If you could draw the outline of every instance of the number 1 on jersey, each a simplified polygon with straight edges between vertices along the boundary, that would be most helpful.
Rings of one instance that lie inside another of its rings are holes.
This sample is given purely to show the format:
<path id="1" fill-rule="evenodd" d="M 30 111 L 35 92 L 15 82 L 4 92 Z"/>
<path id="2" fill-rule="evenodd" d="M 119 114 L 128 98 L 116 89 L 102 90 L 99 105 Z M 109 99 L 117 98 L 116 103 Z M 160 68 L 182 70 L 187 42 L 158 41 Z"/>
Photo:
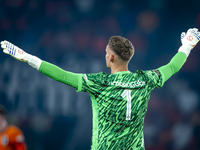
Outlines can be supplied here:
<path id="1" fill-rule="evenodd" d="M 126 96 L 127 100 L 127 107 L 126 116 L 126 120 L 130 120 L 131 118 L 131 90 L 124 90 L 124 91 L 121 95 L 124 99 Z"/>

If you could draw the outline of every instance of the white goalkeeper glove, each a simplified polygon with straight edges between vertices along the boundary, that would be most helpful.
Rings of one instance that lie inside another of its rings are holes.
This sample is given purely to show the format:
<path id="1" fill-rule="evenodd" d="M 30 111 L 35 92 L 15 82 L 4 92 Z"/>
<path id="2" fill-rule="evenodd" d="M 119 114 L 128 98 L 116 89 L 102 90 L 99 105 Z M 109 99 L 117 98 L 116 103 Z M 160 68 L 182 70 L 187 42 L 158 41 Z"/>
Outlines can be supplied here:
<path id="1" fill-rule="evenodd" d="M 42 62 L 42 60 L 38 58 L 27 53 L 21 49 L 9 42 L 4 40 L 5 41 L 1 41 L 1 47 L 3 48 L 3 52 L 10 55 L 16 59 L 20 61 L 28 63 L 30 65 L 38 70 L 39 70 L 40 66 Z"/>
<path id="2" fill-rule="evenodd" d="M 179 52 L 184 52 L 187 56 L 188 57 L 191 51 L 196 45 L 199 42 L 200 38 L 200 31 L 199 33 L 198 29 L 194 28 L 192 29 L 190 29 L 186 32 L 188 33 L 182 32 L 181 37 L 182 46 L 179 48 Z"/>

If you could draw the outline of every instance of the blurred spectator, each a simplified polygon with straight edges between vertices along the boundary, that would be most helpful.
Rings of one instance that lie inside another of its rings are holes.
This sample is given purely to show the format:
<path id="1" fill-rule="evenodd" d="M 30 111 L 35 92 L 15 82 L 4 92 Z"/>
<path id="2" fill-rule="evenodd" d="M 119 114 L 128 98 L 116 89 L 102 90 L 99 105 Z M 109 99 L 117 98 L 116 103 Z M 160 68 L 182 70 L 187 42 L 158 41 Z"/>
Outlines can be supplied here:
<path id="1" fill-rule="evenodd" d="M 0 149 L 3 150 L 27 150 L 24 136 L 21 130 L 18 128 L 12 125 L 8 125 L 8 124 L 5 117 L 6 117 L 6 110 L 4 106 L 2 105 L 0 105 L 0 141 L 1 139 L 0 145 Z"/>
<path id="2" fill-rule="evenodd" d="M 173 141 L 173 149 L 184 149 L 184 147 L 186 147 L 189 143 L 192 137 L 192 126 L 188 123 L 181 122 L 179 123 L 178 123 L 174 126 L 172 131 Z"/>
<path id="3" fill-rule="evenodd" d="M 69 71 L 83 73 L 107 71 L 104 63 L 105 47 L 110 36 L 115 35 L 120 35 L 128 38 L 133 44 L 135 48 L 135 53 L 130 64 L 130 71 L 135 72 L 135 68 L 145 69 L 156 68 L 167 63 L 172 56 L 176 53 L 178 48 L 181 44 L 179 37 L 182 32 L 191 27 L 196 27 L 200 29 L 200 13 L 199 8 L 200 0 L 195 0 L 189 4 L 186 0 L 171 1 L 163 0 L 144 0 L 136 1 L 130 0 L 126 1 L 118 0 L 100 0 L 98 1 L 92 0 L 7 0 L 5 1 L 0 1 L 0 36 L 1 40 L 8 40 L 26 50 L 30 53 L 50 62 L 56 64 Z M 34 71 L 22 63 L 18 62 L 12 63 L 13 60 L 4 55 L 0 55 L 0 103 L 7 107 L 11 116 L 19 115 L 16 120 L 26 127 L 24 134 L 28 135 L 27 139 L 32 147 L 32 150 L 52 150 L 48 145 L 54 139 L 54 135 L 59 138 L 55 144 L 62 143 L 58 150 L 63 149 L 70 149 L 77 150 L 90 148 L 91 134 L 91 108 L 88 95 L 76 96 L 75 92 L 70 88 L 45 77 L 39 73 Z M 199 100 L 200 80 L 199 76 L 200 70 L 199 52 L 200 45 L 197 45 L 180 72 L 167 82 L 162 89 L 156 90 L 152 94 L 145 120 L 144 131 L 146 150 L 185 150 L 189 149 L 194 150 L 200 149 L 200 125 L 199 116 L 200 105 Z M 58 136 L 58 133 L 63 134 L 59 129 L 63 130 L 66 135 Z M 80 100 L 84 107 L 80 107 Z M 193 118 L 190 124 L 189 118 Z M 26 119 L 28 123 L 22 121 Z"/>
<path id="4" fill-rule="evenodd" d="M 140 13 L 137 18 L 138 26 L 138 28 L 142 30 L 144 32 L 148 34 L 149 34 L 155 31 L 159 25 L 160 24 L 160 20 L 159 17 L 156 12 L 152 11 L 144 11 Z"/>

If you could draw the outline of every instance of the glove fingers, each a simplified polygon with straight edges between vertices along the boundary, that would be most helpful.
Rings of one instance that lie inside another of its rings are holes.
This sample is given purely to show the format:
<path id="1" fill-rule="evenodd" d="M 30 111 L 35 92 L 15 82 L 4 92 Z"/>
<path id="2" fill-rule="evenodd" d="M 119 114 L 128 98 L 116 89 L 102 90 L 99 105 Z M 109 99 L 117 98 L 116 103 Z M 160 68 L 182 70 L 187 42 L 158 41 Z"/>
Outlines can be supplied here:
<path id="1" fill-rule="evenodd" d="M 191 34 L 199 40 L 200 40 L 200 32 L 198 32 L 198 29 L 193 29 L 191 32 Z"/>
<path id="2" fill-rule="evenodd" d="M 182 32 L 181 37 L 182 40 L 185 36 L 187 34 L 184 32 Z"/>
<path id="3" fill-rule="evenodd" d="M 197 32 L 198 32 L 198 29 L 197 28 L 193 28 L 194 31 Z"/>
<path id="4" fill-rule="evenodd" d="M 6 49 L 4 49 L 3 52 L 7 54 L 10 54 L 10 51 Z"/>
<path id="5" fill-rule="evenodd" d="M 5 44 L 4 43 L 4 41 L 1 41 L 1 45 Z"/>
<path id="6" fill-rule="evenodd" d="M 194 29 L 190 29 L 186 32 L 190 32 Z"/>
<path id="7" fill-rule="evenodd" d="M 13 47 L 14 45 L 9 42 L 5 40 L 1 42 L 1 47 L 4 48 L 8 48 L 8 49 Z"/>
<path id="8" fill-rule="evenodd" d="M 1 42 L 1 46 L 3 49 L 6 48 L 7 42 L 3 41 Z"/>

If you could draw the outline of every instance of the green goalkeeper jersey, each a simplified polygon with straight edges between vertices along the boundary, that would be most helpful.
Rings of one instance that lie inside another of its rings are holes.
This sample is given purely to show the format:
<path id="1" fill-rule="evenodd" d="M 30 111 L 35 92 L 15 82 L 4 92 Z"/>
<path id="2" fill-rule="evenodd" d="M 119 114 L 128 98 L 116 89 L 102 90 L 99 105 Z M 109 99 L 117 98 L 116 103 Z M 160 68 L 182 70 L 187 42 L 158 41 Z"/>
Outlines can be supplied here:
<path id="1" fill-rule="evenodd" d="M 88 92 L 90 95 L 92 103 L 93 115 L 93 127 L 92 144 L 91 149 L 94 150 L 134 150 L 144 150 L 143 127 L 144 121 L 144 117 L 147 110 L 147 106 L 151 91 L 155 88 L 163 85 L 162 75 L 160 75 L 158 71 L 154 70 L 148 71 L 137 71 L 136 73 L 132 73 L 128 71 L 113 73 L 115 74 L 107 74 L 103 72 L 90 74 L 84 74 L 80 76 L 79 80 L 78 91 Z"/>
<path id="2" fill-rule="evenodd" d="M 62 69 L 54 65 L 47 62 L 43 61 L 39 69 L 39 71 L 55 80 L 76 88 L 79 91 L 88 92 L 91 96 L 93 112 L 93 129 L 92 144 L 91 149 L 94 150 L 102 149 L 105 150 L 120 150 L 124 149 L 127 150 L 131 149 L 136 150 L 144 150 L 143 128 L 144 116 L 147 109 L 147 104 L 152 90 L 157 87 L 161 87 L 172 75 L 179 71 L 185 62 L 187 57 L 183 52 L 178 52 L 171 60 L 168 64 L 161 67 L 156 70 L 142 71 L 137 71 L 136 73 L 132 73 L 128 71 L 121 72 L 117 72 L 113 74 L 107 74 L 102 72 L 98 73 L 90 74 L 78 74 L 69 72 Z"/>

